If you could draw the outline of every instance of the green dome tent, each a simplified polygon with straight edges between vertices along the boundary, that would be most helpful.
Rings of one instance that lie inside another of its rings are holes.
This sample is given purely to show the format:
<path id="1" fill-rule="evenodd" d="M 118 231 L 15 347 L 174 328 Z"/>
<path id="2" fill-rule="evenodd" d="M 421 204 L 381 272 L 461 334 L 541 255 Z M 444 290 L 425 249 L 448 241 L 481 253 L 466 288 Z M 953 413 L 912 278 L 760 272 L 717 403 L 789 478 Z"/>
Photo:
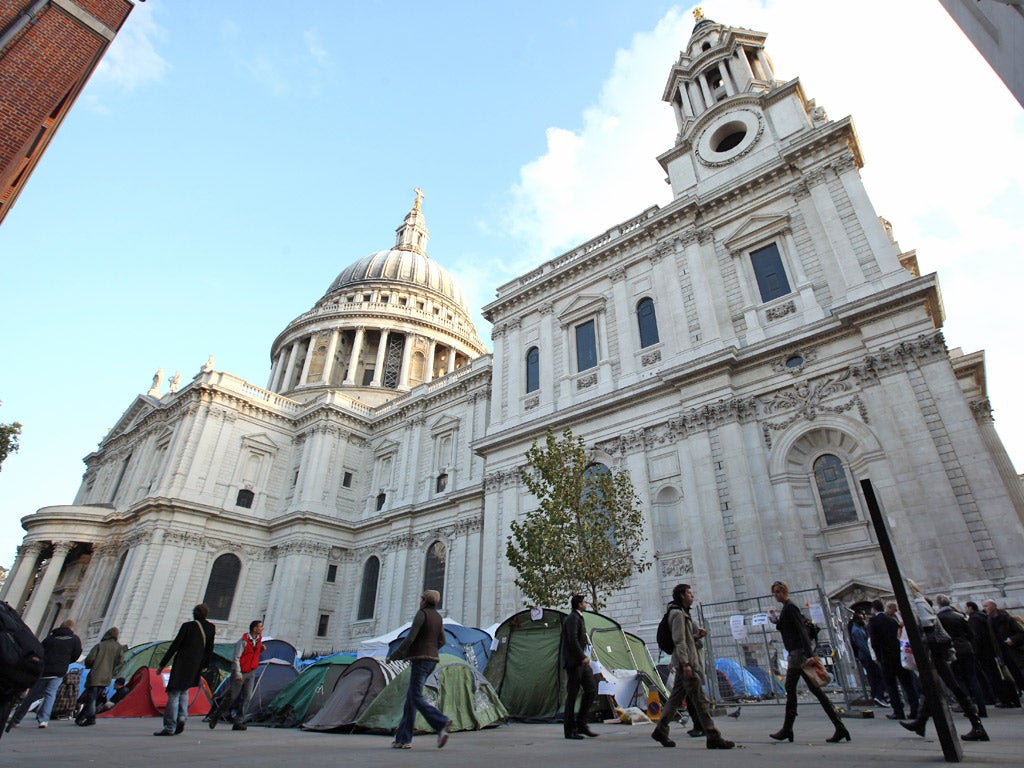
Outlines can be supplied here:
<path id="1" fill-rule="evenodd" d="M 485 674 L 498 693 L 511 718 L 527 720 L 552 720 L 561 714 L 565 692 L 565 674 L 560 663 L 561 627 L 568 614 L 558 610 L 542 609 L 535 620 L 530 610 L 520 611 L 502 622 L 495 631 L 496 648 L 491 653 Z M 645 689 L 658 691 L 664 698 L 668 696 L 644 643 L 640 638 L 624 632 L 617 622 L 602 614 L 585 612 L 584 621 L 593 650 L 593 656 L 606 669 L 635 670 L 640 673 L 640 684 Z"/>
<path id="2" fill-rule="evenodd" d="M 508 713 L 492 686 L 476 668 L 462 659 L 448 654 L 440 654 L 440 661 L 433 672 L 426 678 L 423 695 L 452 720 L 450 730 L 454 732 L 476 730 L 497 724 L 508 717 Z M 356 720 L 356 730 L 391 733 L 397 727 L 402 717 L 412 666 L 406 668 L 382 690 Z M 430 732 L 430 727 L 418 712 L 415 727 L 416 732 Z"/>
<path id="3" fill-rule="evenodd" d="M 294 681 L 280 691 L 270 703 L 265 721 L 266 724 L 276 727 L 293 727 L 299 725 L 317 713 L 323 704 L 332 694 L 339 678 L 355 660 L 354 654 L 338 653 L 318 660 L 304 669 Z"/>

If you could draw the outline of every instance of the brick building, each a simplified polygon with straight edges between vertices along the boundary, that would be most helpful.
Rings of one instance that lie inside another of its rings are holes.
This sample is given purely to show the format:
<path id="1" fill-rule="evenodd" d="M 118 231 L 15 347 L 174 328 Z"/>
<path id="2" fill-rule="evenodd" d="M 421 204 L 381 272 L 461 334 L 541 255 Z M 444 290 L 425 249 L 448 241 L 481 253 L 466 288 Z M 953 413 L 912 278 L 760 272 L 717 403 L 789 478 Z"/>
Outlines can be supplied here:
<path id="1" fill-rule="evenodd" d="M 135 6 L 127 0 L 0 0 L 0 224 L 5 217 L 59 126 L 81 92 L 97 64 Z"/>

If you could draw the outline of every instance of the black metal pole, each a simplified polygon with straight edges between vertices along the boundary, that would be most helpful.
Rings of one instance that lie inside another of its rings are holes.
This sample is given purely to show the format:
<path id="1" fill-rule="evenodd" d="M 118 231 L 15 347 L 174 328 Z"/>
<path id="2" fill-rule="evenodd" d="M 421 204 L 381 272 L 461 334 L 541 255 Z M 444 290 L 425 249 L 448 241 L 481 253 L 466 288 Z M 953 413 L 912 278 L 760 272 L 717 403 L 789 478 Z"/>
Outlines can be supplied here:
<path id="1" fill-rule="evenodd" d="M 931 714 L 946 762 L 961 762 L 963 757 L 962 746 L 954 727 L 947 701 L 941 692 L 941 686 L 927 647 L 922 636 L 891 541 L 889 530 L 869 479 L 863 479 L 861 486 L 887 570 L 913 652 L 924 694 L 925 701 L 921 704 Z"/>

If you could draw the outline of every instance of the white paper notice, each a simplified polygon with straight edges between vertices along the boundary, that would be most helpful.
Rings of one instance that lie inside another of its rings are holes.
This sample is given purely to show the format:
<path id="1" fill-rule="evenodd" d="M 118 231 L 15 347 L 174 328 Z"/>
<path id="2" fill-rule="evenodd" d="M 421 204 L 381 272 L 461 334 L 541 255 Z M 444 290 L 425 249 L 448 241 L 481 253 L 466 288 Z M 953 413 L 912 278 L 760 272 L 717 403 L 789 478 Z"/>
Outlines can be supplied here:
<path id="1" fill-rule="evenodd" d="M 745 640 L 747 637 L 747 629 L 745 623 L 745 617 L 742 615 L 734 615 L 730 617 L 730 626 L 733 638 L 736 640 Z"/>
<path id="2" fill-rule="evenodd" d="M 752 615 L 751 625 L 755 627 L 760 626 L 765 626 L 769 624 L 769 619 L 767 613 L 760 613 Z"/>
<path id="3" fill-rule="evenodd" d="M 823 628 L 827 624 L 823 609 L 820 604 L 814 603 L 809 606 L 810 617 L 813 622 Z"/>

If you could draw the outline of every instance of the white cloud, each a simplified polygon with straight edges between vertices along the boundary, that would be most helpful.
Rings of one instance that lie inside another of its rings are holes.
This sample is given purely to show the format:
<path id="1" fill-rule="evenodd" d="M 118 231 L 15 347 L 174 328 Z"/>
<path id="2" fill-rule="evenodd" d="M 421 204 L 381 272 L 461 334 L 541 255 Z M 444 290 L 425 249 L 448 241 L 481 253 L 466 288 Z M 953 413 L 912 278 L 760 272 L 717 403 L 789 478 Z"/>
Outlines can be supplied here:
<path id="1" fill-rule="evenodd" d="M 163 30 L 156 23 L 148 6 L 136 5 L 95 70 L 93 82 L 117 86 L 129 91 L 161 79 L 170 66 L 157 51 L 155 42 L 163 38 Z"/>

